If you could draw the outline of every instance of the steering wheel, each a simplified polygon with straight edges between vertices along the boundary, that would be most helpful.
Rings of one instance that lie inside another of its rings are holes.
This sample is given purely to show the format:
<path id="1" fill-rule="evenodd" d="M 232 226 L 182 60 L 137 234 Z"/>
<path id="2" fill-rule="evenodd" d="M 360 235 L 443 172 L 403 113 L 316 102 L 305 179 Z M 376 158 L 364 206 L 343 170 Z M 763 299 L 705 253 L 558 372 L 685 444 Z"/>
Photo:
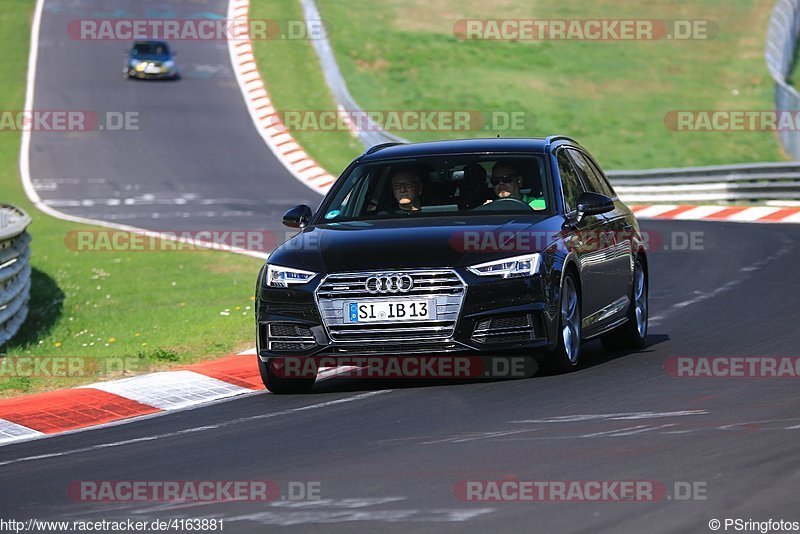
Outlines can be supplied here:
<path id="1" fill-rule="evenodd" d="M 512 201 L 523 204 L 524 205 L 528 207 L 530 207 L 528 203 L 520 199 L 519 199 L 512 197 L 506 197 L 504 198 L 496 199 L 492 202 L 505 202 Z"/>

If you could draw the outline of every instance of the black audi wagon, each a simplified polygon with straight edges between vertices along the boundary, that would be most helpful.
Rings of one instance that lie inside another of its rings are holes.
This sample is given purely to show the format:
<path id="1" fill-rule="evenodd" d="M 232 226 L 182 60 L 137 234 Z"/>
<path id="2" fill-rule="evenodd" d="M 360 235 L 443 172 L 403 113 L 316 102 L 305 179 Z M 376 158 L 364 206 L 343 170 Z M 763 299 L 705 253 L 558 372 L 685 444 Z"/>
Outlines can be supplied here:
<path id="1" fill-rule="evenodd" d="M 316 375 L 288 376 L 281 370 L 287 357 L 295 361 L 324 356 L 329 361 L 352 360 L 354 355 L 419 355 L 478 354 L 486 356 L 520 353 L 534 357 L 540 364 L 563 371 L 573 370 L 580 360 L 581 342 L 599 336 L 607 349 L 642 347 L 648 330 L 648 266 L 645 243 L 633 213 L 620 199 L 593 157 L 573 139 L 558 135 L 545 138 L 459 140 L 373 146 L 349 165 L 331 188 L 316 211 L 302 204 L 286 212 L 282 223 L 300 231 L 272 253 L 257 278 L 256 309 L 258 363 L 266 387 L 274 392 L 304 392 L 313 386 Z"/>

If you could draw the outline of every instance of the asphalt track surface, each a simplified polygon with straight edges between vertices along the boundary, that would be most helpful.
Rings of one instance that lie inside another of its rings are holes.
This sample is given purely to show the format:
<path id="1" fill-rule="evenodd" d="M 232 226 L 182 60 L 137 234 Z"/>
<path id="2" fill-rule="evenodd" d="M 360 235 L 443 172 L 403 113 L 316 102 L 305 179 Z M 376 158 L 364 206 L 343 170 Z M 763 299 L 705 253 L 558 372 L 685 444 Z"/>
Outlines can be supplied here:
<path id="1" fill-rule="evenodd" d="M 178 1 L 104 0 L 46 0 L 42 20 L 34 108 L 42 110 L 88 110 L 96 113 L 105 129 L 83 132 L 33 131 L 31 139 L 31 175 L 36 189 L 49 206 L 69 214 L 155 230 L 267 230 L 286 235 L 280 224 L 281 215 L 290 207 L 303 203 L 316 207 L 322 197 L 292 177 L 266 147 L 253 124 L 233 74 L 226 41 L 180 41 L 172 43 L 182 78 L 179 82 L 125 80 L 122 71 L 130 41 L 73 40 L 67 31 L 69 22 L 81 19 L 188 19 L 211 16 L 226 18 L 226 0 Z M 116 130 L 107 117 L 108 111 L 118 117 L 120 113 L 137 113 L 138 129 Z"/>
<path id="2" fill-rule="evenodd" d="M 800 520 L 800 410 L 798 379 L 676 378 L 663 369 L 671 356 L 797 356 L 797 299 L 800 226 L 645 220 L 643 229 L 664 236 L 701 232 L 703 250 L 650 252 L 651 326 L 647 349 L 637 352 L 607 354 L 595 342 L 584 346 L 585 365 L 574 373 L 513 380 L 454 382 L 333 378 L 317 384 L 311 395 L 277 396 L 262 392 L 199 408 L 118 425 L 0 447 L 0 507 L 3 519 L 140 520 L 207 517 L 225 520 L 224 532 L 260 532 L 279 526 L 289 531 L 384 532 L 426 531 L 613 532 L 708 532 L 709 519 Z M 58 21 L 74 18 L 53 8 L 60 3 L 48 1 L 44 22 L 36 107 L 59 104 L 67 108 L 95 101 L 129 109 L 161 102 L 164 130 L 155 127 L 124 140 L 110 134 L 78 138 L 69 145 L 34 134 L 33 177 L 49 172 L 86 178 L 86 167 L 105 181 L 96 188 L 58 186 L 47 199 L 82 198 L 90 190 L 100 199 L 131 183 L 154 194 L 195 192 L 205 198 L 230 198 L 232 207 L 261 213 L 265 222 L 296 200 L 315 197 L 289 176 L 269 154 L 248 122 L 231 74 L 169 84 L 126 83 L 117 75 L 123 58 L 119 44 L 71 43 L 58 35 Z M 155 502 L 93 503 L 72 500 L 66 493 L 70 482 L 84 480 L 274 480 L 284 490 L 290 481 L 319 482 L 321 501 L 199 503 Z M 463 502 L 452 491 L 463 480 L 659 480 L 673 494 L 673 482 L 704 483 L 706 500 L 641 502 Z M 125 223 L 157 228 L 207 224 L 209 217 L 169 215 L 175 206 L 140 204 Z M 181 44 L 183 71 L 194 61 L 228 65 L 223 44 Z M 126 152 L 148 154 L 159 172 L 133 172 L 117 158 Z M 146 8 L 223 10 L 222 4 L 144 2 Z M 266 188 L 282 195 L 264 210 L 245 203 Z M 119 211 L 83 205 L 67 212 L 100 218 Z M 80 76 L 58 65 L 59 56 L 79 66 Z M 226 222 L 248 226 L 252 218 L 232 215 Z M 63 90 L 71 83 L 91 96 Z M 99 10 L 100 3 L 79 3 Z M 133 10 L 138 3 L 119 3 Z"/>
<path id="3" fill-rule="evenodd" d="M 707 532 L 710 518 L 777 519 L 798 520 L 800 395 L 796 378 L 682 378 L 670 376 L 663 367 L 670 356 L 797 356 L 796 266 L 800 252 L 799 226 L 651 221 L 643 225 L 652 232 L 703 232 L 704 251 L 655 251 L 651 253 L 651 329 L 647 348 L 639 352 L 607 354 L 595 342 L 585 345 L 586 366 L 573 373 L 514 380 L 459 382 L 335 378 L 318 383 L 311 395 L 281 396 L 261 393 L 178 413 L 0 448 L 0 498 L 4 517 L 82 520 L 143 520 L 203 517 L 225 519 L 225 532 L 259 532 L 279 526 L 291 531 L 380 531 L 657 532 Z M 284 490 L 290 481 L 319 482 L 321 501 L 200 503 L 155 502 L 101 503 L 74 501 L 67 496 L 67 485 L 76 480 L 273 480 Z M 705 500 L 642 502 L 462 502 L 452 489 L 463 480 L 658 480 L 672 492 L 674 482 L 699 482 L 705 486 Z"/>

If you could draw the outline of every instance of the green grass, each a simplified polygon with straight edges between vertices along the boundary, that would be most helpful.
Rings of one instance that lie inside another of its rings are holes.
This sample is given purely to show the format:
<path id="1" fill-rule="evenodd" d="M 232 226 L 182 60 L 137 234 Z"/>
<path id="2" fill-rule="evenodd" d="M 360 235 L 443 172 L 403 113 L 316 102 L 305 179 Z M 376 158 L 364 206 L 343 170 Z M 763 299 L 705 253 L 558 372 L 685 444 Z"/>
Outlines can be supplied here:
<path id="1" fill-rule="evenodd" d="M 124 369 L 126 374 L 164 368 L 227 354 L 254 345 L 252 297 L 256 274 L 262 261 L 252 258 L 217 252 L 74 252 L 65 246 L 64 238 L 69 231 L 91 228 L 54 219 L 39 212 L 26 200 L 18 175 L 19 133 L 0 131 L 0 201 L 19 205 L 34 218 L 31 226 L 33 279 L 30 315 L 17 337 L 0 351 L 7 363 L 0 357 L 0 396 L 10 396 L 91 382 L 115 376 Z M 23 108 L 32 4 L 29 0 L 4 0 L 0 23 L 0 110 L 18 110 Z M 20 366 L 7 366 L 23 357 L 83 359 L 85 372 L 72 377 L 19 376 Z"/>
<path id="2" fill-rule="evenodd" d="M 794 59 L 788 75 L 786 80 L 788 84 L 796 87 L 800 81 L 800 61 L 797 59 L 800 58 L 800 43 L 798 43 L 794 53 Z"/>
<path id="3" fill-rule="evenodd" d="M 326 86 L 317 56 L 308 40 L 254 40 L 254 54 L 266 86 L 275 107 L 281 111 L 313 111 L 336 110 L 336 106 Z M 351 160 L 363 151 L 363 145 L 348 132 L 340 131 L 296 131 L 292 134 L 306 152 L 332 174 L 337 177 Z M 252 0 L 250 18 L 257 20 L 295 21 L 304 19 L 298 0 Z"/>
<path id="4" fill-rule="evenodd" d="M 336 56 L 352 93 L 363 109 L 390 110 L 460 110 L 522 112 L 534 117 L 523 130 L 499 133 L 512 136 L 566 134 L 573 136 L 593 152 L 606 169 L 629 169 L 782 160 L 776 137 L 770 132 L 675 132 L 665 126 L 664 117 L 672 110 L 771 110 L 773 89 L 762 55 L 771 0 L 677 0 L 669 2 L 602 0 L 587 3 L 583 0 L 508 0 L 492 3 L 475 0 L 389 0 L 359 3 L 318 0 L 318 7 L 329 31 Z M 720 32 L 710 40 L 589 42 L 571 41 L 461 41 L 452 34 L 457 20 L 470 18 L 603 19 L 700 19 L 712 21 Z M 316 95 L 312 108 L 325 100 L 317 59 L 310 47 L 297 42 L 290 45 L 304 51 L 291 59 L 312 62 L 298 64 L 295 71 L 283 77 L 269 74 L 272 68 L 262 50 L 289 50 L 288 43 L 260 44 L 259 62 L 279 109 L 297 109 L 309 91 Z M 261 0 L 253 16 L 276 12 L 300 17 L 296 1 Z M 467 132 L 397 132 L 414 141 L 453 137 L 485 136 L 487 131 Z M 326 154 L 326 146 L 333 146 L 334 134 L 310 136 L 301 131 L 296 136 L 311 149 Z M 330 159 L 340 169 L 344 157 Z M 280 96 L 297 94 L 296 101 Z"/>

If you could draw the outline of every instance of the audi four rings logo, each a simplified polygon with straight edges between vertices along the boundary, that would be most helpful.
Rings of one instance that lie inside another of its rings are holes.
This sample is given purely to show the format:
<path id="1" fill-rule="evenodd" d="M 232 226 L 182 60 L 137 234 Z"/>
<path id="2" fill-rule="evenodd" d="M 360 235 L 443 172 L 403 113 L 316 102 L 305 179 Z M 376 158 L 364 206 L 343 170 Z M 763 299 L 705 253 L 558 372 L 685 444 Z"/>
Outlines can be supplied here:
<path id="1" fill-rule="evenodd" d="M 370 294 L 389 293 L 408 293 L 413 287 L 413 280 L 411 276 L 407 274 L 393 274 L 389 275 L 372 276 L 368 278 L 365 284 L 366 289 Z"/>

